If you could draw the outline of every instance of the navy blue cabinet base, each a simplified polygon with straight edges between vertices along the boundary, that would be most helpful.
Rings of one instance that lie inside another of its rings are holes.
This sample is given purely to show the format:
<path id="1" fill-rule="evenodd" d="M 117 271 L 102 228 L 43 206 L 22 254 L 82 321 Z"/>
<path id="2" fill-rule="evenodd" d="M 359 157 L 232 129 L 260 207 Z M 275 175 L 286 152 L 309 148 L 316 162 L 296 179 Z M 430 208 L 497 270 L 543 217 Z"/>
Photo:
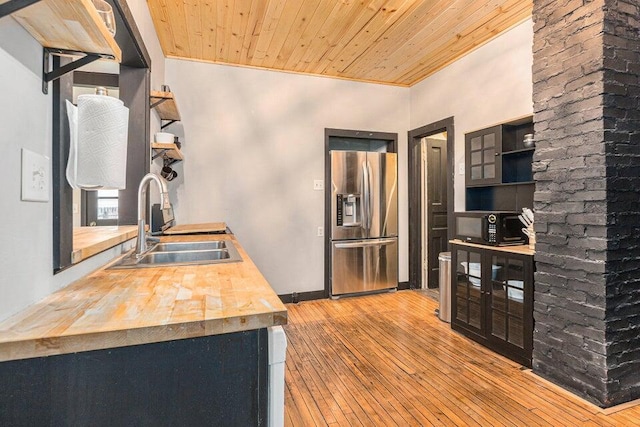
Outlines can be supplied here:
<path id="1" fill-rule="evenodd" d="M 267 329 L 157 343 L 6 362 L 0 363 L 0 426 L 186 426 L 264 426 L 267 422 L 267 376 L 268 370 Z"/>

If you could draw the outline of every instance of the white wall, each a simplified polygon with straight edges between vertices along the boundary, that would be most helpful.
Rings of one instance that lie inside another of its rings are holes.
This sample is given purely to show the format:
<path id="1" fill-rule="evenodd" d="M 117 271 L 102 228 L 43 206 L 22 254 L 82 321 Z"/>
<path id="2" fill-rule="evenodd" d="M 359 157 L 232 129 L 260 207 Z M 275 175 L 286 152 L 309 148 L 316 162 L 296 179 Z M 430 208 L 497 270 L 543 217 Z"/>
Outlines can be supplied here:
<path id="1" fill-rule="evenodd" d="M 9 16 L 0 20 L 0 91 L 0 144 L 3 154 L 3 177 L 0 191 L 0 320 L 6 318 L 103 265 L 121 252 L 121 246 L 111 249 L 57 275 L 53 275 L 52 245 L 52 206 L 51 197 L 48 203 L 26 202 L 20 201 L 21 173 L 21 151 L 23 147 L 51 158 L 52 148 L 52 97 L 41 92 L 42 47 Z M 157 81 L 158 86 L 164 81 L 164 58 L 159 46 L 147 7 L 143 0 L 130 1 L 131 9 L 152 58 L 153 68 L 152 82 Z"/>
<path id="2" fill-rule="evenodd" d="M 411 130 L 451 116 L 454 116 L 455 138 L 455 211 L 461 211 L 465 209 L 464 175 L 457 174 L 459 165 L 464 162 L 464 134 L 476 130 L 533 113 L 532 94 L 532 44 L 533 36 L 532 21 L 528 20 L 414 86 L 410 89 Z"/>
<path id="3" fill-rule="evenodd" d="M 185 160 L 176 168 L 180 176 L 170 184 L 178 224 L 225 220 L 278 294 L 323 290 L 323 238 L 316 236 L 317 227 L 324 225 L 324 193 L 313 189 L 313 179 L 324 179 L 324 128 L 332 128 L 398 132 L 400 148 L 400 176 L 406 177 L 406 134 L 409 124 L 409 89 L 341 80 L 176 60 L 166 60 L 167 80 L 176 96 L 183 119 Z M 406 178 L 400 182 L 400 230 L 401 260 L 407 260 Z M 400 268 L 400 280 L 406 282 L 408 265 L 405 261 Z"/>
<path id="4" fill-rule="evenodd" d="M 0 187 L 1 212 L 0 229 L 0 306 L 0 320 L 41 299 L 48 294 L 93 270 L 115 255 L 115 249 L 55 276 L 53 275 L 52 246 L 52 203 L 24 202 L 20 201 L 21 183 L 21 147 L 51 157 L 52 151 L 52 100 L 50 95 L 44 95 L 41 90 L 42 85 L 41 76 L 42 47 L 12 19 L 6 18 L 0 20 L 0 67 L 3 77 L 0 81 L 0 91 L 3 95 L 0 101 L 1 143 L 3 154 L 3 183 Z"/>

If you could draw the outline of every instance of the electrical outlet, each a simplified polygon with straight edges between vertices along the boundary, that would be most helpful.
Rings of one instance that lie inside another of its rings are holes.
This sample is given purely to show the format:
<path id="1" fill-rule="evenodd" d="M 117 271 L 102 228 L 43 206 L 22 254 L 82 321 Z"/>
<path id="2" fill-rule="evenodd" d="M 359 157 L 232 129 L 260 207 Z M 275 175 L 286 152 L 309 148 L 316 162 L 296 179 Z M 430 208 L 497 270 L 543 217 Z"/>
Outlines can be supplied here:
<path id="1" fill-rule="evenodd" d="M 324 189 L 324 181 L 322 180 L 314 180 L 314 190 L 319 191 L 325 190 Z"/>
<path id="2" fill-rule="evenodd" d="M 22 183 L 21 200 L 27 201 L 49 202 L 50 174 L 49 158 L 31 151 L 23 148 L 22 151 Z"/>
<path id="3" fill-rule="evenodd" d="M 319 237 L 323 237 L 324 235 L 324 228 L 321 226 L 317 228 L 317 236 Z"/>

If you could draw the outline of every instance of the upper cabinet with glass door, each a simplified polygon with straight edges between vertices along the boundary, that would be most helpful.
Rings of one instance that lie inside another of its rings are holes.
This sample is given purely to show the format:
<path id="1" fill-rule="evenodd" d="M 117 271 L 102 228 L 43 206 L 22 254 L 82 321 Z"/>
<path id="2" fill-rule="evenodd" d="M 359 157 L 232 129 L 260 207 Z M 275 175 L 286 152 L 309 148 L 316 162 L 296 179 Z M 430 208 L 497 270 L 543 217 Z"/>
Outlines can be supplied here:
<path id="1" fill-rule="evenodd" d="M 466 134 L 465 138 L 466 148 L 466 186 L 498 184 L 502 179 L 501 159 L 500 154 L 502 150 L 502 125 L 492 127 Z"/>
<path id="2" fill-rule="evenodd" d="M 533 208 L 533 199 L 534 187 L 532 163 L 534 151 L 533 124 L 532 117 L 529 116 L 465 134 L 466 190 L 466 210 L 480 210 L 519 211 L 524 207 Z"/>

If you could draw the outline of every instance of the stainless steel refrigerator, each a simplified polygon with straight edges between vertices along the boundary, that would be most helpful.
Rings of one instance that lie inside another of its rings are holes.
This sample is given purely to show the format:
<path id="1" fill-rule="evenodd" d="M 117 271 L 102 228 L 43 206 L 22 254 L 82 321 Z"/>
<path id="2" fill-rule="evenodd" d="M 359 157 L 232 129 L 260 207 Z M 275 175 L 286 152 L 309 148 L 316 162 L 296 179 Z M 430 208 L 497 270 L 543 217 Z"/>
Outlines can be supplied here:
<path id="1" fill-rule="evenodd" d="M 331 252 L 330 279 L 331 297 L 338 297 L 343 295 L 397 288 L 398 282 L 397 204 L 397 158 L 395 153 L 384 153 L 357 151 L 331 151 Z"/>

